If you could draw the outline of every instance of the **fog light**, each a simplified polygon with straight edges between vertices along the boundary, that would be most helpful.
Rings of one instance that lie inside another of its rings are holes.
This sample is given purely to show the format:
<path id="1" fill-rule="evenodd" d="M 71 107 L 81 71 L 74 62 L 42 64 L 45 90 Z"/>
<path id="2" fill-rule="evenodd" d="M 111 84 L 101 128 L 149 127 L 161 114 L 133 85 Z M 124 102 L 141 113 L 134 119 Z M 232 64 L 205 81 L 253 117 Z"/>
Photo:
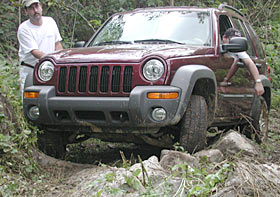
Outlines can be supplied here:
<path id="1" fill-rule="evenodd" d="M 163 121 L 166 117 L 166 113 L 165 109 L 161 108 L 155 108 L 152 112 L 152 118 L 157 121 Z"/>
<path id="2" fill-rule="evenodd" d="M 37 106 L 32 106 L 29 110 L 29 115 L 31 119 L 38 119 L 40 114 L 39 111 L 39 107 Z"/>

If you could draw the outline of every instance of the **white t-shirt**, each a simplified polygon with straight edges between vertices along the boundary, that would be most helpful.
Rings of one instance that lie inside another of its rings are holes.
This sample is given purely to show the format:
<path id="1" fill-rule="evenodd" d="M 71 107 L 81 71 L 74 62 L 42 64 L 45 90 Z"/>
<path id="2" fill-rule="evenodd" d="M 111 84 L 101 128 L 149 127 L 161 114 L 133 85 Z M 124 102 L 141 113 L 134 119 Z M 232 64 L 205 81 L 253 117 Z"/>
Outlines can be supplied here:
<path id="1" fill-rule="evenodd" d="M 229 54 L 229 55 L 234 57 L 236 60 L 238 58 L 242 60 L 242 59 L 246 59 L 251 57 L 246 53 L 248 52 L 242 51 L 244 52 L 230 53 Z"/>
<path id="2" fill-rule="evenodd" d="M 26 63 L 35 66 L 38 61 L 38 59 L 34 57 L 31 53 L 32 50 L 37 49 L 38 49 L 46 54 L 47 54 L 51 53 L 55 51 L 55 43 L 62 40 L 61 36 L 58 29 L 57 25 L 53 18 L 45 16 L 42 16 L 43 23 L 39 26 L 34 25 L 29 21 L 31 20 L 27 20 L 20 24 L 17 35 L 19 43 L 19 58 L 20 62 L 24 61 Z"/>

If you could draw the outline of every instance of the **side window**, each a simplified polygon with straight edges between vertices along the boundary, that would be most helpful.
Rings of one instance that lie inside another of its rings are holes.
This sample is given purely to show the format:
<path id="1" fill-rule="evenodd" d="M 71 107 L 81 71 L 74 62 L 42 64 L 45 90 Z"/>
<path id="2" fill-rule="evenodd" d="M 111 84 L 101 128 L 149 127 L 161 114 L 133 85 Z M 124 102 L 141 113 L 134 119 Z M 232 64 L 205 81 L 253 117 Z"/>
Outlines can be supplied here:
<path id="1" fill-rule="evenodd" d="M 254 56 L 254 57 L 256 56 L 253 45 L 252 41 L 250 37 L 250 35 L 247 30 L 244 24 L 240 19 L 233 17 L 233 21 L 235 25 L 235 28 L 239 30 L 240 31 L 242 36 L 247 38 L 248 42 L 248 48 L 247 52 L 250 56 Z"/>
<path id="2" fill-rule="evenodd" d="M 228 17 L 229 16 L 224 15 L 220 15 L 219 18 L 219 27 L 220 35 L 221 37 L 220 37 L 222 40 L 222 37 L 224 34 L 227 29 L 232 27 L 232 25 Z"/>
<path id="3" fill-rule="evenodd" d="M 255 44 L 257 53 L 258 54 L 258 58 L 263 59 L 264 59 L 265 55 L 264 57 L 264 53 L 262 45 L 256 33 L 253 29 L 251 25 L 248 23 L 246 23 L 246 27 L 247 26 L 250 33 Z"/>

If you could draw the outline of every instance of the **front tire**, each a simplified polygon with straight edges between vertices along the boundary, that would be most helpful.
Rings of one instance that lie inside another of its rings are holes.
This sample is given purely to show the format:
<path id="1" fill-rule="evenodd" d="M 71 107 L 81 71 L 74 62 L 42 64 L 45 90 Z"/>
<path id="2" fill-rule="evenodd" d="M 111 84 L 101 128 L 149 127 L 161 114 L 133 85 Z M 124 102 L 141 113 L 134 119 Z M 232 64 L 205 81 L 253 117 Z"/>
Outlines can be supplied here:
<path id="1" fill-rule="evenodd" d="M 206 135 L 208 124 L 208 108 L 205 100 L 204 97 L 196 95 L 192 95 L 189 102 L 187 109 L 181 121 L 180 126 L 180 143 L 183 148 L 190 153 L 192 153 L 201 150 L 206 147 L 207 143 Z"/>

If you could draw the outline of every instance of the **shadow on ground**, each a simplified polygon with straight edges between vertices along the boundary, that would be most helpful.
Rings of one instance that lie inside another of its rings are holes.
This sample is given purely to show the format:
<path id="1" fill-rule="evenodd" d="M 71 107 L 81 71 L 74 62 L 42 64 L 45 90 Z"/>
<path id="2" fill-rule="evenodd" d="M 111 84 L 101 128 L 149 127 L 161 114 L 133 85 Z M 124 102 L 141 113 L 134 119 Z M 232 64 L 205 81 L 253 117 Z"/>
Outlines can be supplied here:
<path id="1" fill-rule="evenodd" d="M 159 158 L 161 149 L 156 147 L 145 145 L 136 145 L 132 143 L 129 144 L 125 143 L 108 143 L 95 139 L 91 139 L 79 144 L 68 145 L 67 150 L 67 154 L 65 159 L 72 162 L 86 164 L 92 164 L 97 165 L 101 163 L 104 164 L 116 166 L 122 166 L 124 161 L 129 162 L 132 164 L 139 162 L 138 157 L 139 155 L 142 160 L 145 160 L 154 155 Z"/>

